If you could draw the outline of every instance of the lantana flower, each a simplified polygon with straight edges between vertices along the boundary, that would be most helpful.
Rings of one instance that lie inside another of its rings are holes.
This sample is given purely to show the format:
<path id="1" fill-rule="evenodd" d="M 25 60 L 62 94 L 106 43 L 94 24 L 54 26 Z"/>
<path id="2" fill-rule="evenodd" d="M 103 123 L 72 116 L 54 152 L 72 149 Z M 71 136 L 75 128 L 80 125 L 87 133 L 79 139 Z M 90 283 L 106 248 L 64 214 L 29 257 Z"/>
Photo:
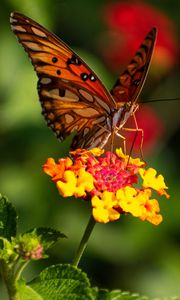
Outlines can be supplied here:
<path id="1" fill-rule="evenodd" d="M 123 153 L 122 149 L 116 149 L 116 154 L 109 151 L 105 152 L 99 148 L 95 148 L 90 150 L 80 149 L 70 152 L 71 157 L 62 158 L 56 163 L 53 158 L 49 158 L 43 167 L 44 172 L 51 176 L 61 196 L 66 197 L 73 196 L 91 201 L 92 209 L 92 214 L 96 222 L 105 223 L 119 219 L 122 214 L 129 214 L 142 220 L 146 220 L 155 225 L 160 224 L 162 220 L 158 200 L 154 198 L 158 195 L 168 197 L 167 188 L 162 175 L 158 175 L 155 169 L 146 167 L 144 162 L 137 158 L 133 158 Z"/>

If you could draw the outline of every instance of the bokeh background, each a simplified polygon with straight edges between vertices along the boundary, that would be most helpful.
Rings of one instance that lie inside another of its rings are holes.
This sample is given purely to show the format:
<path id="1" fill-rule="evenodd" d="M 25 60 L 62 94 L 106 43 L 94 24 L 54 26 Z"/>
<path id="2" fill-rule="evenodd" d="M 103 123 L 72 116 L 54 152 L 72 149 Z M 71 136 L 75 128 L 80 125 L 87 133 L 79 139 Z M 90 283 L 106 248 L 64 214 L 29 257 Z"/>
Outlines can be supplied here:
<path id="1" fill-rule="evenodd" d="M 154 25 L 158 27 L 158 39 L 153 61 L 141 98 L 143 102 L 153 99 L 171 99 L 180 96 L 180 74 L 179 51 L 180 29 L 180 4 L 179 0 L 119 1 L 94 0 L 88 1 L 28 0 L 1 0 L 0 21 L 0 191 L 10 199 L 16 207 L 19 215 L 19 231 L 24 231 L 37 226 L 47 226 L 59 229 L 67 235 L 68 239 L 60 241 L 51 251 L 48 259 L 32 263 L 24 274 L 27 280 L 31 280 L 35 276 L 46 266 L 61 262 L 66 263 L 71 262 L 88 220 L 91 209 L 89 203 L 78 200 L 61 199 L 54 185 L 42 171 L 42 165 L 48 157 L 58 158 L 66 154 L 70 143 L 70 138 L 64 143 L 58 142 L 52 132 L 46 125 L 42 116 L 36 88 L 37 77 L 26 54 L 10 30 L 9 19 L 10 12 L 15 10 L 23 13 L 37 21 L 56 34 L 73 48 L 96 72 L 106 85 L 110 89 L 120 73 L 129 61 L 146 34 Z M 165 176 L 171 196 L 170 200 L 161 199 L 160 203 L 164 221 L 160 226 L 156 227 L 146 222 L 142 222 L 129 216 L 124 216 L 118 221 L 107 225 L 97 224 L 95 228 L 84 256 L 80 264 L 81 268 L 89 274 L 92 284 L 111 289 L 117 288 L 155 297 L 159 297 L 180 295 L 180 192 L 179 175 L 180 157 L 179 153 L 180 107 L 180 100 L 164 102 L 157 101 L 147 104 L 141 104 L 140 109 L 137 115 L 139 127 L 143 127 L 145 131 L 144 153 L 146 161 Z M 1 300 L 7 299 L 6 292 L 1 283 L 0 288 Z"/>

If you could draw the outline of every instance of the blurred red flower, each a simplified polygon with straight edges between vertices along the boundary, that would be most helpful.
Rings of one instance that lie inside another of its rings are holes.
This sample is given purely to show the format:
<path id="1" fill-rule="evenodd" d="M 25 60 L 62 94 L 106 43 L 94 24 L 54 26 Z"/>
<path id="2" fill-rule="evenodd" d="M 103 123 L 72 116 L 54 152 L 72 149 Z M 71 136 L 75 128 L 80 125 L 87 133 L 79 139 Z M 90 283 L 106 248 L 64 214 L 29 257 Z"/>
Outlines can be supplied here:
<path id="1" fill-rule="evenodd" d="M 163 123 L 159 116 L 151 106 L 142 103 L 140 106 L 139 110 L 137 110 L 135 114 L 137 122 L 139 128 L 143 129 L 144 133 L 144 138 L 142 148 L 143 152 L 147 154 L 150 154 L 155 146 L 157 142 L 162 136 L 164 132 L 164 128 Z M 130 149 L 132 145 L 135 136 L 135 132 L 127 132 L 126 134 L 125 132 L 127 148 Z M 139 153 L 140 151 L 141 144 L 142 134 L 139 132 L 136 138 L 135 143 L 133 149 L 133 153 L 135 152 Z M 135 128 L 135 126 L 133 118 L 130 118 L 127 123 L 125 127 L 131 128 Z"/>
<path id="2" fill-rule="evenodd" d="M 102 52 L 106 62 L 113 71 L 121 71 L 127 65 L 146 35 L 153 26 L 158 27 L 158 36 L 154 54 L 152 64 L 151 73 L 159 77 L 168 71 L 177 63 L 178 57 L 178 46 L 176 34 L 175 25 L 171 19 L 163 12 L 151 5 L 143 2 L 135 1 L 131 2 L 123 1 L 121 2 L 113 3 L 106 5 L 103 12 L 103 16 L 108 29 L 101 37 L 100 42 L 101 42 Z"/>

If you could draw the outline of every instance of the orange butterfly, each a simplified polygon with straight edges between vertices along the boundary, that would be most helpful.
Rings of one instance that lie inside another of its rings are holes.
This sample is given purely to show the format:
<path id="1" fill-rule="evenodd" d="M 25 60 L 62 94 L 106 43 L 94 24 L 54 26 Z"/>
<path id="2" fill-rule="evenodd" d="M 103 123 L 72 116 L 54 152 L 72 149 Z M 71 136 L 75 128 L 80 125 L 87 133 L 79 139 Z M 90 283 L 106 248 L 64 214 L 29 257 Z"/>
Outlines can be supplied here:
<path id="1" fill-rule="evenodd" d="M 125 70 L 120 76 L 111 91 L 109 92 L 95 74 L 80 57 L 76 54 L 61 40 L 36 22 L 20 13 L 14 12 L 10 16 L 11 27 L 13 31 L 29 56 L 39 79 L 38 82 L 38 91 L 40 100 L 42 107 L 42 112 L 48 124 L 52 129 L 61 141 L 73 132 L 76 132 L 72 144 L 72 149 L 79 148 L 89 148 L 98 147 L 103 148 L 110 136 L 118 135 L 129 117 L 134 114 L 138 106 L 137 101 L 145 80 L 149 67 L 156 39 L 156 28 L 152 28 L 141 45 L 133 58 Z"/>

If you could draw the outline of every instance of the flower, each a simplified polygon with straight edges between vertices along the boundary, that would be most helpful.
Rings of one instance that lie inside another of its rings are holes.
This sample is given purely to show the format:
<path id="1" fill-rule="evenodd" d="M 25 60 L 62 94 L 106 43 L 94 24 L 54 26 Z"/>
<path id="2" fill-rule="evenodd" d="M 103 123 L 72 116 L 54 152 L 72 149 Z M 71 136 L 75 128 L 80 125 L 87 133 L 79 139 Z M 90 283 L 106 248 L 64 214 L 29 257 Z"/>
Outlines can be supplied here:
<path id="1" fill-rule="evenodd" d="M 167 189 L 167 185 L 166 187 L 163 176 L 161 175 L 155 176 L 157 175 L 157 171 L 152 168 L 150 168 L 146 170 L 144 169 L 139 169 L 139 173 L 141 176 L 143 180 L 143 187 L 148 188 L 150 187 L 151 188 L 155 190 L 160 194 L 158 195 L 166 195 L 167 198 L 169 198 L 169 196 L 166 192 L 165 189 Z"/>
<path id="2" fill-rule="evenodd" d="M 122 209 L 127 213 L 131 213 L 133 216 L 138 217 L 142 220 L 147 220 L 155 225 L 157 225 L 162 221 L 162 217 L 158 212 L 160 211 L 158 201 L 154 199 L 149 199 L 151 196 L 151 191 L 150 189 L 146 189 L 138 191 L 136 189 L 128 187 L 126 187 L 122 190 L 117 191 L 117 199 L 119 199 L 119 204 Z"/>
<path id="3" fill-rule="evenodd" d="M 35 259 L 33 260 L 38 260 L 44 257 L 44 249 L 42 244 L 37 236 L 32 232 L 31 233 L 27 233 L 20 235 L 18 239 L 17 238 L 17 243 L 15 247 L 16 249 L 16 251 L 22 259 L 26 260 Z"/>
<path id="4" fill-rule="evenodd" d="M 86 196 L 86 192 L 90 192 L 93 188 L 93 178 L 90 173 L 87 172 L 83 169 L 81 169 L 76 172 L 74 172 L 70 170 L 65 171 L 62 180 L 58 180 L 57 183 L 57 187 L 59 192 L 63 197 L 67 197 L 71 196 L 80 197 Z"/>
<path id="5" fill-rule="evenodd" d="M 137 183 L 137 179 L 136 172 L 137 169 L 135 165 L 131 163 L 131 167 L 127 166 L 127 158 L 125 155 L 123 159 L 119 159 L 121 156 L 118 157 L 118 156 L 108 151 L 105 156 L 98 159 L 94 156 L 91 156 L 88 161 L 87 166 L 87 171 L 91 174 L 93 175 L 94 181 L 94 189 L 90 192 L 96 194 L 101 194 L 101 190 L 102 191 L 116 192 L 118 189 L 128 185 L 132 185 L 133 183 Z M 119 153 L 118 150 L 117 153 Z M 121 155 L 121 151 L 120 154 Z"/>
<path id="6" fill-rule="evenodd" d="M 119 219 L 121 215 L 127 213 L 142 220 L 146 220 L 157 226 L 162 220 L 162 216 L 159 214 L 160 210 L 158 201 L 152 197 L 152 193 L 156 193 L 160 196 L 164 196 L 169 199 L 167 188 L 162 175 L 158 175 L 155 169 L 145 167 L 145 163 L 138 158 L 133 158 L 123 153 L 122 149 L 116 149 L 116 154 L 109 151 L 105 152 L 97 148 L 89 150 L 79 149 L 70 152 L 72 158 L 67 157 L 59 159 L 58 164 L 50 157 L 43 167 L 44 172 L 51 176 L 56 185 L 61 196 L 65 197 L 74 196 L 77 198 L 83 197 L 84 199 L 91 200 L 93 218 L 98 222 L 105 223 Z"/>
<path id="7" fill-rule="evenodd" d="M 158 29 L 158 36 L 152 62 L 151 75 L 160 77 L 176 65 L 178 58 L 178 41 L 174 23 L 166 14 L 156 7 L 148 3 L 144 3 L 141 1 L 132 2 L 126 1 L 120 1 L 122 2 L 108 3 L 105 7 L 103 13 L 104 20 L 108 30 L 100 37 L 102 52 L 106 62 L 110 67 L 112 69 L 119 72 L 124 64 L 126 65 L 133 56 L 146 35 L 152 27 L 156 26 Z"/>
<path id="8" fill-rule="evenodd" d="M 106 191 L 102 193 L 102 197 L 100 198 L 97 196 L 93 196 L 91 201 L 93 209 L 93 215 L 96 221 L 100 222 L 101 223 L 107 223 L 107 222 L 116 220 L 120 218 L 120 213 L 113 207 L 116 207 L 117 203 L 117 200 L 112 192 Z"/>

